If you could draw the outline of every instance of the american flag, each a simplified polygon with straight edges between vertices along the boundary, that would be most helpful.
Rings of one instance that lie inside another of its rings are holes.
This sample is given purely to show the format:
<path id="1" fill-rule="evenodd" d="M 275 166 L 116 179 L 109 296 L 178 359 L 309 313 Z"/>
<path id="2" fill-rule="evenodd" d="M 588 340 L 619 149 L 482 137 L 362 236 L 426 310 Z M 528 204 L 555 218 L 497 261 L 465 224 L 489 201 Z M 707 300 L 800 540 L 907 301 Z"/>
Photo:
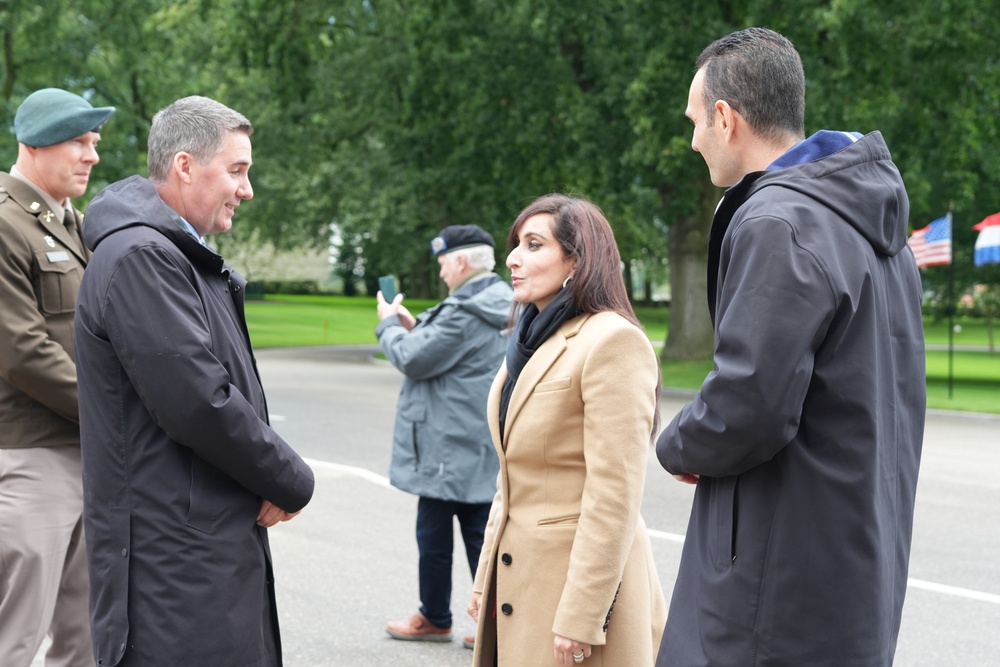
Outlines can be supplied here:
<path id="1" fill-rule="evenodd" d="M 952 260 L 952 223 L 951 212 L 946 215 L 931 222 L 927 227 L 914 231 L 908 241 L 910 247 L 915 257 L 917 266 L 921 267 L 950 264 Z"/>

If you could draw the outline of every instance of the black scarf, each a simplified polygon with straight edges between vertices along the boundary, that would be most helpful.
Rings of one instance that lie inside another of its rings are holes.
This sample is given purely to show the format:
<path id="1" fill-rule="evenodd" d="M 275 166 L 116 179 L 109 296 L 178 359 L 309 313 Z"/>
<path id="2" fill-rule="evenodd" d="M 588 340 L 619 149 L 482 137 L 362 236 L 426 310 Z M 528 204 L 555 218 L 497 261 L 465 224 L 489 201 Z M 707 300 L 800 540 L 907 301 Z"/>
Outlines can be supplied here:
<path id="1" fill-rule="evenodd" d="M 504 434 L 506 416 L 511 395 L 520 373 L 524 366 L 539 347 L 564 323 L 577 316 L 579 312 L 572 298 L 571 289 L 567 286 L 561 290 L 542 312 L 533 304 L 528 305 L 518 320 L 515 331 L 509 340 L 506 355 L 506 364 L 508 376 L 501 392 L 500 413 L 499 421 L 501 438 Z"/>

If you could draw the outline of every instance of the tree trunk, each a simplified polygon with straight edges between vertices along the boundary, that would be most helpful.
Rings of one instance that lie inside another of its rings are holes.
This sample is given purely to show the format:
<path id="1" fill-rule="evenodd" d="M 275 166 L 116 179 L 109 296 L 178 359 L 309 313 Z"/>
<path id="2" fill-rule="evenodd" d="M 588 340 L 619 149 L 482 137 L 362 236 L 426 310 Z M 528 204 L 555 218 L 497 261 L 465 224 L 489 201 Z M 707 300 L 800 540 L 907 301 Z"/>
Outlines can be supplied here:
<path id="1" fill-rule="evenodd" d="M 720 193 L 706 176 L 699 181 L 699 211 L 696 215 L 675 219 L 668 229 L 668 252 L 671 280 L 671 303 L 667 338 L 661 356 L 663 360 L 686 360 L 711 358 L 713 350 L 713 335 L 706 298 L 707 282 L 707 247 L 712 218 Z"/>
<path id="2" fill-rule="evenodd" d="M 633 277 L 631 268 L 632 264 L 628 259 L 622 258 L 623 269 L 622 270 L 622 275 L 625 285 L 626 293 L 632 303 L 636 302 Z"/>

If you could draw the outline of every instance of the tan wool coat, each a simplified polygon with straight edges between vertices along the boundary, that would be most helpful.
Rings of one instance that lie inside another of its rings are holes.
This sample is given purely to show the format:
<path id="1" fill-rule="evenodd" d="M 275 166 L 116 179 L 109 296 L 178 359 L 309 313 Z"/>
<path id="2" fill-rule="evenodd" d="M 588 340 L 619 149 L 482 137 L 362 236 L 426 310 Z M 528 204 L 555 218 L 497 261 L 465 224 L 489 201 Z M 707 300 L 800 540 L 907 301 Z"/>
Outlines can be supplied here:
<path id="1" fill-rule="evenodd" d="M 493 667 L 495 652 L 499 667 L 529 667 L 555 664 L 553 642 L 555 634 L 594 645 L 585 667 L 641 667 L 653 664 L 665 621 L 666 608 L 645 525 L 639 514 L 656 402 L 658 360 L 645 334 L 616 313 L 582 315 L 567 322 L 540 347 L 524 367 L 510 397 L 504 439 L 499 438 L 499 399 L 507 374 L 505 366 L 495 379 L 487 407 L 501 469 L 473 590 L 484 593 L 475 647 L 474 666 Z"/>

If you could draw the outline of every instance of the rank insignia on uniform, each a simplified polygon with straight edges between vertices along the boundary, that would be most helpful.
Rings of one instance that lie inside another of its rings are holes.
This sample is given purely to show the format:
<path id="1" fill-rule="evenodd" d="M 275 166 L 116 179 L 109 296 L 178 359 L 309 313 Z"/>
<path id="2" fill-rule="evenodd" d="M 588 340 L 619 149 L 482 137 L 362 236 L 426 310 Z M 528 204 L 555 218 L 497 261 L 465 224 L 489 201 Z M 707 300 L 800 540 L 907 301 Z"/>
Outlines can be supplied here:
<path id="1" fill-rule="evenodd" d="M 49 247 L 53 247 L 53 249 L 56 245 L 54 240 L 51 236 L 47 235 L 44 238 L 45 242 Z"/>
<path id="2" fill-rule="evenodd" d="M 29 207 L 32 211 L 36 211 L 40 208 L 40 204 L 37 202 L 32 202 Z"/>

